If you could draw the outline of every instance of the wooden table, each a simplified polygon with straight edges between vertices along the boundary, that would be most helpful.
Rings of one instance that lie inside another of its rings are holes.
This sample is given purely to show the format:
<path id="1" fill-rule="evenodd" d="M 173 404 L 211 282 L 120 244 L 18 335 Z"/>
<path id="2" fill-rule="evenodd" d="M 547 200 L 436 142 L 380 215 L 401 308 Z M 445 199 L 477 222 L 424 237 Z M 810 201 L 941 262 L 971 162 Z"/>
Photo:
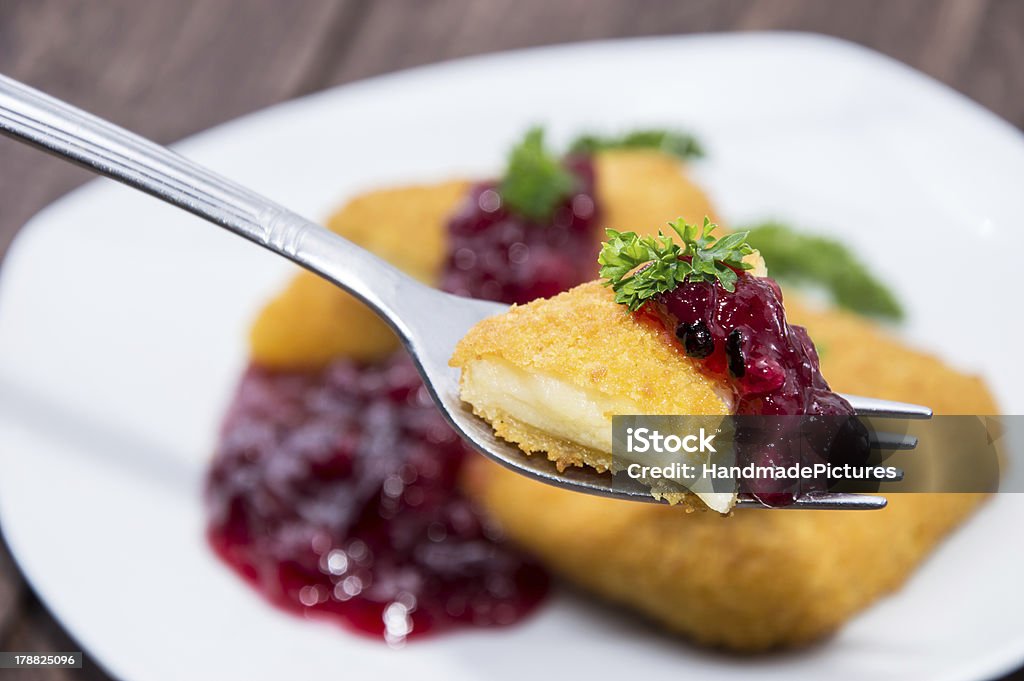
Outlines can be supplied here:
<path id="1" fill-rule="evenodd" d="M 1024 0 L 678 0 L 225 0 L 178 2 L 134 0 L 0 0 L 0 71 L 38 87 L 161 142 L 170 142 L 241 114 L 326 87 L 410 66 L 479 53 L 552 43 L 614 37 L 733 30 L 788 29 L 822 32 L 859 42 L 904 61 L 963 92 L 1016 125 L 1024 128 Z M 87 173 L 0 138 L 0 255 L 23 223 L 57 197 L 91 177 Z M 29 590 L 0 541 L 0 650 L 66 651 L 79 649 Z M 85 670 L 25 672 L 23 679 L 108 679 L 87 657 Z M 1006 678 L 1024 680 L 1024 669 Z"/>

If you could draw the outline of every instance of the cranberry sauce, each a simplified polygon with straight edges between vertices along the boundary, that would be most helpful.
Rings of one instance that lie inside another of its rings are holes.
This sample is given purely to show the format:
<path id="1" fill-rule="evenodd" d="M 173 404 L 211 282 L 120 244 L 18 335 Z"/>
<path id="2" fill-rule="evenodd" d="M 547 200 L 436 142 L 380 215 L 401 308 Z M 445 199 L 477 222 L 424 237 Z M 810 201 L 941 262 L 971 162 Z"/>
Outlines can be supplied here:
<path id="1" fill-rule="evenodd" d="M 769 466 L 811 465 L 815 463 L 854 463 L 867 453 L 866 432 L 856 419 L 850 403 L 831 390 L 820 372 L 818 355 L 804 327 L 787 324 L 780 288 L 772 279 L 739 273 L 734 292 L 729 293 L 718 282 L 688 282 L 661 296 L 652 307 L 668 329 L 673 331 L 688 355 L 701 360 L 706 372 L 726 378 L 733 391 L 736 414 L 768 417 L 807 416 L 802 419 L 758 419 L 738 421 L 736 438 L 738 462 Z M 767 505 L 786 505 L 801 493 L 824 490 L 829 485 L 825 479 L 786 479 L 759 483 L 749 492 Z"/>
<path id="2" fill-rule="evenodd" d="M 323 615 L 396 644 L 418 634 L 464 626 L 491 626 L 512 623 L 536 608 L 549 588 L 548 574 L 504 540 L 459 489 L 458 478 L 466 449 L 432 404 L 409 359 L 402 352 L 380 365 L 362 366 L 341 359 L 320 372 L 269 371 L 253 365 L 244 376 L 225 424 L 206 492 L 211 516 L 208 534 L 218 554 L 278 606 L 306 614 Z M 559 293 L 592 277 L 596 252 L 597 213 L 590 160 L 576 157 L 566 164 L 578 179 L 578 191 L 559 205 L 549 225 L 530 222 L 505 210 L 492 182 L 475 186 L 449 225 L 450 250 L 442 285 L 451 292 L 516 303 Z"/>
<path id="3" fill-rule="evenodd" d="M 728 376 L 736 398 L 735 414 L 784 415 L 808 414 L 825 415 L 852 414 L 852 408 L 844 399 L 832 391 L 820 373 L 817 353 L 804 328 L 787 324 L 780 289 L 772 279 L 744 274 L 738 276 L 734 292 L 728 292 L 717 283 L 687 282 L 661 297 L 655 307 L 691 356 L 704 360 L 704 368 L 710 373 Z"/>
<path id="4" fill-rule="evenodd" d="M 294 611 L 331 616 L 357 630 L 397 643 L 411 635 L 469 624 L 480 626 L 508 624 L 532 610 L 547 592 L 548 579 L 540 567 L 507 544 L 457 488 L 460 467 L 467 450 L 434 407 L 409 358 L 401 353 L 382 365 L 361 367 L 343 359 L 315 373 L 275 372 L 253 367 L 246 372 L 223 429 L 223 436 L 209 480 L 210 537 L 217 552 L 275 604 Z"/>
<path id="5" fill-rule="evenodd" d="M 509 211 L 503 204 L 495 182 L 480 183 L 474 186 L 449 225 L 449 251 L 441 286 L 447 291 L 461 295 L 520 304 L 541 297 L 550 297 L 592 278 L 596 255 L 595 236 L 597 232 L 599 213 L 594 192 L 594 171 L 589 157 L 577 156 L 566 160 L 566 166 L 577 178 L 577 191 L 561 202 L 548 223 L 540 224 Z"/>

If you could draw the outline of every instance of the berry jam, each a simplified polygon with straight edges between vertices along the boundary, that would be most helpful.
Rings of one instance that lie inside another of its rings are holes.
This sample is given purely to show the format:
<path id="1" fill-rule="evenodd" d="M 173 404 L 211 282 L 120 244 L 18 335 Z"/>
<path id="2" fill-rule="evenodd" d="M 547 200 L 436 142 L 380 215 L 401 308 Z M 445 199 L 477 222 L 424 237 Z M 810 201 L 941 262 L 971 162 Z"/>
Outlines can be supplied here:
<path id="1" fill-rule="evenodd" d="M 804 418 L 738 419 L 736 439 L 738 463 L 771 466 L 811 465 L 821 463 L 857 465 L 867 454 L 867 434 L 849 403 L 831 390 L 820 372 L 818 354 L 804 327 L 787 324 L 780 287 L 771 279 L 739 272 L 734 292 L 728 292 L 717 282 L 687 282 L 658 298 L 652 308 L 666 327 L 674 332 L 689 356 L 700 359 L 705 372 L 726 378 L 733 391 L 735 415 L 744 416 L 778 417 L 799 416 Z M 800 478 L 758 482 L 750 494 L 770 506 L 791 504 L 799 494 L 827 489 L 828 480 Z"/>
<path id="2" fill-rule="evenodd" d="M 558 205 L 549 223 L 539 224 L 509 211 L 503 204 L 494 182 L 476 184 L 449 224 L 449 248 L 441 288 L 458 295 L 521 304 L 543 297 L 550 297 L 593 278 L 596 255 L 595 237 L 600 217 L 594 192 L 594 170 L 589 158 L 580 156 L 567 159 L 566 166 L 577 178 L 577 190 Z"/>
<path id="3" fill-rule="evenodd" d="M 469 452 L 433 405 L 410 360 L 403 352 L 380 364 L 363 366 L 342 359 L 317 372 L 271 371 L 252 365 L 244 375 L 225 422 L 207 487 L 210 541 L 219 555 L 272 602 L 293 612 L 326 617 L 398 645 L 408 637 L 464 626 L 499 626 L 518 621 L 537 607 L 549 589 L 549 577 L 539 565 L 509 544 L 459 488 L 461 464 Z M 566 161 L 578 182 L 578 191 L 558 206 L 549 225 L 530 222 L 505 210 L 492 182 L 475 185 L 449 225 L 449 254 L 442 280 L 446 291 L 515 303 L 556 294 L 591 278 L 594 269 L 598 212 L 593 194 L 593 170 L 588 158 Z"/>
<path id="4" fill-rule="evenodd" d="M 248 369 L 224 425 L 221 443 L 208 483 L 211 541 L 218 553 L 274 603 L 292 611 L 331 616 L 358 630 L 398 643 L 410 635 L 442 630 L 462 624 L 481 626 L 510 624 L 535 608 L 548 590 L 548 579 L 542 568 L 509 545 L 458 489 L 459 470 L 468 451 L 434 406 L 408 356 L 399 353 L 384 364 L 361 367 L 347 360 L 337 361 L 321 372 L 302 373 Z"/>

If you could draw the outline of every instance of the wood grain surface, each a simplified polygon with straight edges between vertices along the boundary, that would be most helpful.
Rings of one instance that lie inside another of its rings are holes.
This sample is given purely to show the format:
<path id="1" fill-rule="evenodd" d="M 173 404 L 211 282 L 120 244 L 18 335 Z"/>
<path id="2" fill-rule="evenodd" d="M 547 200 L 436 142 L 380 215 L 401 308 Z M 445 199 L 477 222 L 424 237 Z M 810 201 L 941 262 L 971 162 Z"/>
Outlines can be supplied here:
<path id="1" fill-rule="evenodd" d="M 1017 126 L 1024 126 L 1024 0 L 405 0 L 203 0 L 188 2 L 149 0 L 0 0 L 0 72 L 21 80 L 166 144 L 244 113 L 315 90 L 411 66 L 492 51 L 592 39 L 714 31 L 779 29 L 821 32 L 855 41 L 901 60 L 959 90 Z M 88 173 L 0 137 L 0 255 L 30 216 L 89 177 Z M 0 650 L 66 651 L 80 649 L 32 594 L 0 541 Z M 0 679 L 109 679 L 89 658 L 83 670 L 0 671 Z M 1005 678 L 1024 680 L 1024 670 Z"/>

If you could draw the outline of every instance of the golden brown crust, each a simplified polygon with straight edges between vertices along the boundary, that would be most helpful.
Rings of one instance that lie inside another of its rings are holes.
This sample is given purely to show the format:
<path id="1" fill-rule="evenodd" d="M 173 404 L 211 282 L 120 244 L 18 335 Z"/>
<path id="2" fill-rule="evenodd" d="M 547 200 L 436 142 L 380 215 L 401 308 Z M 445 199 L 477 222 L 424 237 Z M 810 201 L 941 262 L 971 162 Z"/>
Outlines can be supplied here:
<path id="1" fill-rule="evenodd" d="M 283 368 L 317 368 L 340 356 L 369 362 L 385 357 L 399 347 L 397 339 L 386 324 L 361 303 L 333 285 L 306 271 L 298 273 L 283 292 L 268 303 L 256 319 L 250 332 L 250 347 L 252 360 L 262 365 Z M 328 220 L 329 228 L 382 257 L 419 279 L 429 282 L 435 281 L 445 253 L 444 242 L 448 217 L 466 193 L 468 182 L 451 181 L 432 185 L 406 187 L 369 192 L 353 199 Z"/>
<path id="2" fill-rule="evenodd" d="M 786 316 L 790 323 L 806 326 L 812 338 L 821 351 L 821 366 L 823 375 L 837 391 L 858 395 L 926 404 L 937 414 L 999 414 L 998 408 L 981 378 L 955 370 L 934 356 L 909 348 L 884 330 L 852 313 L 836 310 L 824 310 L 805 304 L 797 296 L 785 295 Z"/>
<path id="3" fill-rule="evenodd" d="M 260 312 L 250 331 L 250 349 L 252 361 L 263 366 L 284 369 L 314 369 L 324 366 L 337 357 L 349 357 L 363 362 L 385 358 L 398 347 L 398 342 L 392 331 L 371 311 L 352 297 L 326 281 L 307 272 L 300 272 L 289 283 L 283 292 L 270 301 Z"/>
<path id="4" fill-rule="evenodd" d="M 621 231 L 634 231 L 640 234 L 651 234 L 665 228 L 668 221 L 683 217 L 690 223 L 700 224 L 706 216 L 716 219 L 714 210 L 705 192 L 691 180 L 677 158 L 652 150 L 617 150 L 596 155 L 594 163 L 598 197 L 602 208 L 601 225 Z"/>
<path id="5" fill-rule="evenodd" d="M 720 414 L 729 413 L 715 389 L 718 383 L 699 371 L 694 362 L 666 337 L 663 327 L 629 311 L 613 301 L 611 290 L 591 281 L 552 298 L 514 307 L 506 314 L 485 320 L 475 326 L 457 346 L 449 364 L 463 368 L 472 361 L 490 357 L 498 358 L 523 370 L 551 376 L 571 385 L 607 396 L 631 400 L 645 414 Z"/>
<path id="6" fill-rule="evenodd" d="M 610 465 L 610 455 L 568 440 L 557 437 L 526 424 L 500 409 L 484 407 L 479 410 L 474 407 L 474 412 L 489 422 L 498 436 L 516 444 L 528 454 L 542 453 L 548 456 L 555 463 L 558 470 L 563 471 L 571 467 L 590 466 L 601 472 L 607 471 Z"/>
<path id="7" fill-rule="evenodd" d="M 328 228 L 387 260 L 400 269 L 422 281 L 432 283 L 437 280 L 447 252 L 447 224 L 457 205 L 466 198 L 470 183 L 464 180 L 451 180 L 445 182 L 377 190 L 357 196 L 329 218 L 327 224 Z"/>
<path id="8" fill-rule="evenodd" d="M 563 576 L 607 598 L 640 611 L 670 629 L 703 644 L 750 652 L 806 644 L 829 634 L 855 613 L 902 583 L 926 554 L 981 501 L 982 495 L 941 495 L 907 494 L 894 496 L 886 510 L 875 512 L 781 511 L 736 510 L 727 518 L 714 513 L 687 513 L 678 508 L 611 500 L 569 492 L 534 482 L 480 458 L 472 461 L 468 487 L 511 536 Z"/>

